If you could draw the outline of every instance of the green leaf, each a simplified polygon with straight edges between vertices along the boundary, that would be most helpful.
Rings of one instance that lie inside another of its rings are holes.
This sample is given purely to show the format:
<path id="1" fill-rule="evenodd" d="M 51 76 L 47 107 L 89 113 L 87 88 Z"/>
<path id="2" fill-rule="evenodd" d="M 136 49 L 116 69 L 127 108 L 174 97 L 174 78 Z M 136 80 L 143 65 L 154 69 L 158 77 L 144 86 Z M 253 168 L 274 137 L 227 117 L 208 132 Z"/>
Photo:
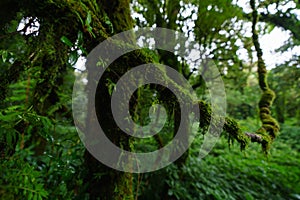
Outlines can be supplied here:
<path id="1" fill-rule="evenodd" d="M 267 33 L 270 33 L 274 30 L 275 26 L 276 25 L 271 24 L 269 25 L 268 25 L 267 29 Z"/>
<path id="2" fill-rule="evenodd" d="M 93 28 L 90 26 L 88 26 L 87 29 L 89 33 L 92 33 Z"/>
<path id="3" fill-rule="evenodd" d="M 36 192 L 33 197 L 33 200 L 37 200 L 38 198 L 37 194 L 38 195 Z"/>
<path id="4" fill-rule="evenodd" d="M 89 25 L 87 25 L 87 28 L 86 28 L 89 33 L 95 38 L 96 38 L 95 34 L 91 31 L 93 31 L 93 28 Z"/>
<path id="5" fill-rule="evenodd" d="M 92 20 L 91 14 L 92 13 L 88 12 L 86 22 L 85 24 L 88 25 L 90 25 Z"/>
<path id="6" fill-rule="evenodd" d="M 63 36 L 60 38 L 63 43 L 70 47 L 74 46 L 73 45 L 73 43 L 65 36 Z"/>
<path id="7" fill-rule="evenodd" d="M 78 53 L 76 52 L 78 51 L 72 51 L 70 54 L 69 58 L 69 62 L 71 66 L 75 65 L 79 57 Z"/>
<path id="8" fill-rule="evenodd" d="M 4 115 L 2 113 L 0 117 L 1 121 L 5 122 L 9 122 L 10 123 L 15 121 L 20 113 L 19 112 L 16 112 L 12 113 L 8 113 Z"/>
<path id="9" fill-rule="evenodd" d="M 78 33 L 77 40 L 78 38 L 78 44 L 80 47 L 83 43 L 83 34 L 80 30 Z"/>
<path id="10" fill-rule="evenodd" d="M 30 192 L 29 191 L 28 200 L 31 200 L 33 198 L 33 194 L 34 193 Z"/>
<path id="11" fill-rule="evenodd" d="M 8 55 L 8 51 L 4 50 L 1 51 L 2 57 L 2 61 L 5 62 L 6 62 Z"/>
<path id="12" fill-rule="evenodd" d="M 84 23 L 79 13 L 75 11 L 75 13 L 80 21 L 83 26 L 84 24 Z"/>

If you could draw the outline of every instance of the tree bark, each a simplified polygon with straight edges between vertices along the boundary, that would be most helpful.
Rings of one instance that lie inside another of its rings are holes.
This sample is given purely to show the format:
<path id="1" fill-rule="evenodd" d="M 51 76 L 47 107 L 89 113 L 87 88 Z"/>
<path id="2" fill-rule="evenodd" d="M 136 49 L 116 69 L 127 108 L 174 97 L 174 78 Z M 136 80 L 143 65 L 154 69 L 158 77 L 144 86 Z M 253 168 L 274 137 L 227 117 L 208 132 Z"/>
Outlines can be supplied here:
<path id="1" fill-rule="evenodd" d="M 114 199 L 118 200 L 125 199 L 134 199 L 133 192 L 133 178 L 132 174 L 118 171 L 110 168 L 104 165 L 97 160 L 86 150 L 84 158 L 84 164 L 86 171 L 83 178 L 87 188 L 90 199 L 102 199 L 106 200 Z M 117 146 L 130 151 L 130 138 L 118 128 L 114 121 L 111 109 L 111 97 L 107 82 L 108 78 L 112 82 L 116 83 L 121 76 L 129 69 L 140 63 L 135 63 L 135 55 L 130 60 L 130 54 L 127 58 L 123 57 L 114 62 L 109 68 L 112 69 L 113 73 L 105 72 L 99 81 L 95 99 L 97 99 L 96 104 L 96 108 L 90 108 L 92 109 L 96 109 L 97 119 L 108 138 Z M 121 0 L 111 1 L 108 0 L 104 1 L 98 1 L 99 8 L 103 8 L 103 11 L 112 25 L 112 30 L 106 31 L 107 35 L 119 33 L 133 28 L 133 21 L 130 14 L 129 0 Z M 101 18 L 105 16 L 97 16 Z"/>

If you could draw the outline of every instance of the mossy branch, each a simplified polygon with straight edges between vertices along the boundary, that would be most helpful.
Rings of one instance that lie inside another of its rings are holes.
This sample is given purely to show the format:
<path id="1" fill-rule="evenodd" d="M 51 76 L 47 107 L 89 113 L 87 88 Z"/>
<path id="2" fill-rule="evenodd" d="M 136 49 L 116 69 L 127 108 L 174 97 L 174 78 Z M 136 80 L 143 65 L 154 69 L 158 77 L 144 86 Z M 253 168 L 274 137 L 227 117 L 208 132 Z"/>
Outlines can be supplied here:
<path id="1" fill-rule="evenodd" d="M 258 34 L 256 30 L 256 25 L 258 21 L 258 14 L 255 3 L 255 0 L 250 0 L 250 4 L 253 11 L 252 14 L 252 38 L 255 49 L 257 53 L 257 57 L 258 61 L 257 66 L 258 77 L 260 89 L 262 90 L 262 94 L 261 98 L 259 102 L 259 111 L 260 119 L 262 123 L 262 127 L 255 132 L 260 136 L 258 137 L 251 137 L 255 140 L 260 142 L 265 153 L 268 153 L 268 148 L 269 150 L 270 145 L 277 135 L 279 131 L 279 125 L 277 121 L 271 115 L 270 107 L 271 107 L 273 102 L 275 98 L 275 94 L 273 90 L 270 89 L 267 80 L 267 71 L 265 63 L 262 57 L 263 53 L 259 43 Z M 248 134 L 249 136 L 253 136 L 252 134 Z"/>
<path id="2" fill-rule="evenodd" d="M 223 129 L 228 134 L 230 141 L 235 140 L 239 142 L 241 150 L 244 150 L 251 140 L 249 139 L 252 138 L 248 135 L 243 133 L 243 132 L 236 121 L 228 117 L 226 117 Z M 218 120 L 220 119 L 212 119 L 211 111 L 211 107 L 207 103 L 203 101 L 199 101 L 198 104 L 200 112 L 200 125 L 199 125 L 202 129 L 209 126 L 211 121 L 214 122 L 218 123 Z"/>
<path id="3" fill-rule="evenodd" d="M 264 152 L 267 153 L 267 151 L 265 151 L 269 148 L 270 142 L 268 141 L 272 141 L 272 137 L 266 132 L 266 124 L 257 131 L 254 133 L 247 132 L 243 132 L 236 121 L 234 119 L 227 117 L 225 117 L 225 121 L 223 129 L 228 135 L 229 137 L 229 141 L 231 141 L 236 140 L 240 145 L 241 150 L 243 150 L 247 147 L 250 142 L 256 142 L 262 145 Z M 199 101 L 198 104 L 200 111 L 200 128 L 205 128 L 210 125 L 211 120 L 212 121 L 218 123 L 218 119 L 211 119 L 211 109 L 210 105 L 203 101 Z"/>

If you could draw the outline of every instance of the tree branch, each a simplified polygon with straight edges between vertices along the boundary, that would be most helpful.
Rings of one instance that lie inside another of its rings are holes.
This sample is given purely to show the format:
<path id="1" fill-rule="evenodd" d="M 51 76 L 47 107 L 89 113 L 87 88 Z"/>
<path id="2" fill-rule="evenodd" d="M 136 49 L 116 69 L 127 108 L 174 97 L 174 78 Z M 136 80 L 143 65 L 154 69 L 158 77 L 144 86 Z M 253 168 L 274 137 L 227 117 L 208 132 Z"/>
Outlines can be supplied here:
<path id="1" fill-rule="evenodd" d="M 277 121 L 271 116 L 271 112 L 270 108 L 275 98 L 275 92 L 269 88 L 267 77 L 267 71 L 265 63 L 263 57 L 262 58 L 263 52 L 259 42 L 259 38 L 258 34 L 256 30 L 256 26 L 258 21 L 258 13 L 256 7 L 256 0 L 250 0 L 250 4 L 253 11 L 252 14 L 252 39 L 257 55 L 258 62 L 257 65 L 257 69 L 259 85 L 262 92 L 261 98 L 259 102 L 259 109 L 260 119 L 263 125 L 255 133 L 261 135 L 261 138 L 259 139 L 250 134 L 254 140 L 261 140 L 263 150 L 267 155 L 270 145 L 277 135 L 279 131 L 279 125 Z"/>
<path id="2" fill-rule="evenodd" d="M 245 132 L 245 135 L 251 139 L 251 143 L 252 142 L 262 143 L 263 140 L 261 135 L 255 134 L 257 133 L 253 133 Z"/>

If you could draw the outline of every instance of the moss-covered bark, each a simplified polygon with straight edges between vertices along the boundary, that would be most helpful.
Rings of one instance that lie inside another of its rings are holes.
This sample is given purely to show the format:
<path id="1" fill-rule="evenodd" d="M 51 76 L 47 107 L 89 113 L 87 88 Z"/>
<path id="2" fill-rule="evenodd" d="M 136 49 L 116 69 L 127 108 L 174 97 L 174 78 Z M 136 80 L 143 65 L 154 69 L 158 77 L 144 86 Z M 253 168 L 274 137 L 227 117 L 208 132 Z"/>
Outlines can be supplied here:
<path id="1" fill-rule="evenodd" d="M 112 34 L 126 30 L 131 29 L 133 25 L 130 13 L 129 0 L 103 1 L 78 1 L 72 0 L 68 1 L 50 0 L 25 0 L 23 1 L 13 1 L 15 9 L 11 9 L 12 12 L 1 24 L 7 23 L 18 16 L 17 11 L 22 13 L 24 17 L 33 17 L 38 19 L 40 26 L 38 36 L 29 35 L 24 37 L 27 42 L 30 57 L 29 60 L 19 61 L 15 62 L 9 72 L 17 75 L 26 67 L 35 67 L 35 69 L 40 71 L 34 90 L 33 106 L 36 112 L 41 115 L 48 115 L 49 108 L 54 105 L 59 101 L 58 90 L 63 83 L 63 78 L 66 72 L 68 65 L 69 53 L 73 50 L 61 41 L 61 37 L 65 35 L 74 45 L 79 31 L 83 33 L 84 42 L 83 46 L 88 52 Z M 106 167 L 86 152 L 82 175 L 85 182 L 86 188 L 82 188 L 82 193 L 88 192 L 91 199 L 133 199 L 132 184 L 132 174 L 119 172 Z M 108 123 L 108 127 L 112 129 L 111 133 L 118 145 L 128 149 L 130 146 L 128 137 L 121 137 L 122 134 Z M 124 59 L 116 63 L 116 72 L 120 73 L 127 70 L 130 66 L 133 67 L 137 56 L 130 59 Z M 109 94 L 104 92 L 106 97 L 97 105 L 103 108 L 107 108 L 110 102 Z M 8 1 L 4 1 L 1 5 L 6 4 L 2 9 L 13 5 Z M 91 20 L 90 24 L 86 24 L 87 15 L 91 15 Z M 9 81 L 13 81 L 14 77 L 8 76 Z M 18 74 L 13 70 L 18 66 Z M 1 98 L 5 98 L 5 89 Z M 98 174 L 102 174 L 100 179 Z"/>
<path id="2" fill-rule="evenodd" d="M 246 134 L 243 133 L 243 132 L 236 121 L 228 117 L 225 118 L 225 123 L 223 129 L 228 135 L 229 137 L 229 141 L 231 141 L 236 140 L 240 145 L 241 150 L 244 150 L 249 143 L 250 141 L 250 137 Z M 200 118 L 200 128 L 204 129 L 205 128 L 210 125 L 211 121 L 212 120 L 213 124 L 218 124 L 220 120 L 221 119 L 213 119 L 211 117 L 211 109 L 209 105 L 203 101 L 199 101 L 198 104 L 200 112 L 201 117 Z"/>
<path id="3" fill-rule="evenodd" d="M 131 54 L 123 56 L 114 62 L 109 68 L 108 72 L 104 73 L 99 82 L 95 98 L 97 99 L 96 106 L 96 111 L 99 123 L 100 123 L 108 138 L 117 146 L 130 151 L 131 147 L 130 137 L 121 131 L 115 123 L 111 110 L 111 97 L 107 81 L 110 81 L 116 83 L 123 74 L 131 68 L 142 63 L 139 62 L 145 62 L 147 59 L 139 54 L 139 52 L 134 52 Z M 85 154 L 85 166 L 88 172 L 84 175 L 84 179 L 87 185 L 87 190 L 91 199 L 108 199 L 106 200 L 114 199 L 118 200 L 129 199 L 134 199 L 133 192 L 133 177 L 131 173 L 120 172 L 105 166 L 98 161 L 87 151 Z M 99 1 L 98 4 L 100 11 L 103 15 L 104 23 L 103 27 L 105 27 L 104 32 L 107 36 L 134 28 L 130 13 L 129 0 L 118 0 L 116 1 Z M 98 45 L 98 40 L 91 39 L 90 46 Z"/>
<path id="4" fill-rule="evenodd" d="M 256 30 L 256 25 L 258 21 L 258 13 L 256 9 L 255 0 L 251 0 L 250 2 L 252 10 L 253 10 L 252 15 L 252 38 L 255 49 L 256 49 L 258 62 L 257 62 L 259 86 L 260 86 L 262 93 L 261 98 L 259 102 L 259 115 L 262 123 L 262 127 L 257 130 L 256 133 L 262 136 L 262 145 L 264 152 L 267 152 L 272 142 L 277 135 L 279 131 L 279 125 L 276 120 L 271 116 L 271 112 L 270 108 L 275 98 L 275 94 L 273 90 L 270 89 L 267 80 L 267 71 L 265 63 L 262 57 L 263 53 L 259 43 L 258 34 Z"/>
<path id="5" fill-rule="evenodd" d="M 114 120 L 111 109 L 111 99 L 107 79 L 114 83 L 118 81 L 119 77 L 122 77 L 124 73 L 133 67 L 149 62 L 150 62 L 148 55 L 140 51 L 135 51 L 123 56 L 116 60 L 109 68 L 108 72 L 104 73 L 99 82 L 95 99 L 97 99 L 96 105 L 96 109 L 98 120 L 107 137 L 117 146 L 126 150 L 130 151 L 132 150 L 130 137 L 119 128 L 118 127 Z M 88 190 L 92 198 L 100 197 L 100 199 L 134 199 L 132 181 L 133 177 L 131 173 L 120 172 L 104 166 L 87 152 L 86 151 L 85 159 L 85 163 L 89 173 L 84 178 L 89 185 Z M 97 174 L 101 174 L 100 178 Z"/>

